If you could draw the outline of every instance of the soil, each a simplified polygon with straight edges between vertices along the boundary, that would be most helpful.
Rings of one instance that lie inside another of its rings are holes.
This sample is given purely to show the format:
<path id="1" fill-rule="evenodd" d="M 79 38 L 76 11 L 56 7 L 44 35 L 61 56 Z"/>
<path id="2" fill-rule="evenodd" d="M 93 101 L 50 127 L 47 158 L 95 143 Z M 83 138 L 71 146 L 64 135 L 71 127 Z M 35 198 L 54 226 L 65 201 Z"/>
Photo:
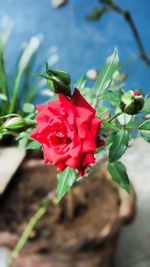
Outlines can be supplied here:
<path id="1" fill-rule="evenodd" d="M 32 255 L 40 256 L 36 263 L 30 266 L 39 266 L 43 267 L 48 266 L 74 266 L 83 267 L 110 266 L 110 254 L 112 258 L 114 251 L 114 247 L 117 241 L 117 236 L 119 228 L 118 215 L 120 204 L 120 198 L 116 186 L 107 179 L 105 169 L 99 165 L 96 169 L 94 175 L 76 185 L 71 192 L 64 199 L 59 206 L 54 202 L 50 204 L 47 212 L 37 225 L 31 235 L 28 243 L 23 250 L 22 255 Z M 7 232 L 19 236 L 25 228 L 29 220 L 41 204 L 41 201 L 45 195 L 56 187 L 56 178 L 57 170 L 52 166 L 44 165 L 42 160 L 34 160 L 30 159 L 25 161 L 14 177 L 10 185 L 0 201 L 0 233 Z M 107 240 L 108 232 L 112 232 L 109 236 L 109 243 Z M 39 264 L 43 256 L 42 265 Z M 14 265 L 23 267 L 26 265 Z M 48 264 L 47 262 L 45 257 L 48 257 Z M 44 265 L 45 260 L 48 265 Z M 88 250 L 88 256 L 85 254 Z M 106 264 L 104 264 L 104 258 Z"/>

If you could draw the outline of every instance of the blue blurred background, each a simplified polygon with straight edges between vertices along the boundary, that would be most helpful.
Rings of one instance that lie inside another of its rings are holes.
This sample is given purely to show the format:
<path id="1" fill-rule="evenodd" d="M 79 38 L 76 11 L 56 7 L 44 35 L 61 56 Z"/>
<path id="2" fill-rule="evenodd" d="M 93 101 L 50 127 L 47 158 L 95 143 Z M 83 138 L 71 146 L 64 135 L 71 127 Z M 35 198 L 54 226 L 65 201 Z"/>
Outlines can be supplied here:
<path id="1" fill-rule="evenodd" d="M 101 20 L 96 22 L 87 22 L 85 17 L 90 11 L 97 4 L 97 0 L 72 0 L 63 8 L 55 10 L 51 8 L 50 0 L 4 0 L 0 0 L 0 19 L 7 17 L 12 21 L 13 27 L 11 37 L 6 51 L 7 67 L 9 71 L 13 70 L 19 52 L 23 42 L 27 41 L 34 35 L 41 33 L 44 37 L 41 49 L 39 53 L 38 62 L 44 65 L 46 59 L 51 53 L 55 54 L 53 58 L 54 67 L 66 70 L 72 75 L 74 81 L 87 70 L 93 68 L 98 68 L 109 54 L 113 52 L 114 47 L 118 47 L 121 60 L 125 72 L 128 72 L 129 76 L 126 82 L 127 89 L 131 87 L 142 87 L 146 93 L 149 91 L 150 83 L 150 66 L 147 66 L 142 60 L 138 59 L 139 50 L 129 27 L 121 15 L 114 12 L 109 12 L 103 16 Z M 150 5 L 150 0 L 136 0 L 132 1 L 122 0 L 115 2 L 130 11 L 138 29 L 148 55 L 150 56 Z"/>

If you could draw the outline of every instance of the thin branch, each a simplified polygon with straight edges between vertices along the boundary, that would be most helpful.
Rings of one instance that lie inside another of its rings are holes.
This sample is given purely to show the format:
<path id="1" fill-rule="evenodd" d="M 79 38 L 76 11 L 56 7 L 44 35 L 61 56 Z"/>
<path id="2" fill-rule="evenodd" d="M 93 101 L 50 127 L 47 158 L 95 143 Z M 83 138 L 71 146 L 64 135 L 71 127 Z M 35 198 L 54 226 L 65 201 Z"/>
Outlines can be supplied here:
<path id="1" fill-rule="evenodd" d="M 7 267 L 12 267 L 14 262 L 18 257 L 20 254 L 20 253 L 27 242 L 29 238 L 32 231 L 40 219 L 44 216 L 47 211 L 49 205 L 51 201 L 53 201 L 55 202 L 57 191 L 55 188 L 54 190 L 50 191 L 47 195 L 43 200 L 41 205 L 32 217 L 26 227 L 18 241 L 11 254 L 9 258 L 8 257 Z M 86 173 L 82 176 L 77 177 L 75 185 L 76 184 L 80 182 L 94 172 L 94 168 L 89 168 L 91 167 L 90 165 Z"/>
<path id="2" fill-rule="evenodd" d="M 132 32 L 138 47 L 140 52 L 140 58 L 148 65 L 150 65 L 150 59 L 146 53 L 143 43 L 137 28 L 129 11 L 126 10 L 122 8 L 115 3 L 111 0 L 102 0 L 104 1 L 99 1 L 105 3 L 107 5 L 113 10 L 122 15 L 127 22 Z"/>
<path id="3" fill-rule="evenodd" d="M 49 193 L 48 194 L 44 199 L 41 206 L 36 212 L 30 220 L 28 224 L 20 238 L 13 250 L 8 260 L 7 266 L 10 267 L 12 266 L 15 260 L 16 259 L 17 259 L 21 251 L 28 240 L 29 237 L 33 229 L 37 223 L 43 216 L 46 212 L 48 208 L 48 206 L 51 200 L 55 197 L 56 193 L 56 190 L 54 190 Z"/>
<path id="4" fill-rule="evenodd" d="M 120 111 L 117 113 L 108 120 L 109 123 L 116 119 L 117 117 L 123 114 L 123 113 L 124 112 Z"/>

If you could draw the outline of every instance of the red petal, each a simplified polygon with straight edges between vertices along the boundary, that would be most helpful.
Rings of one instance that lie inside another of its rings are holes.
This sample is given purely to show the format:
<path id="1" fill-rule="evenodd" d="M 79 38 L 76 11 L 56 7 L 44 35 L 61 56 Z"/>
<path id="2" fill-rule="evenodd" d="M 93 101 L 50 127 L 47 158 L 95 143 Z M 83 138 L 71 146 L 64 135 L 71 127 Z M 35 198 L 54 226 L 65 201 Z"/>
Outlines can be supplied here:
<path id="1" fill-rule="evenodd" d="M 86 138 L 83 142 L 83 151 L 84 153 L 93 152 L 96 150 L 96 146 L 95 141 L 94 141 L 92 136 L 90 132 L 87 130 L 87 134 Z"/>
<path id="2" fill-rule="evenodd" d="M 66 166 L 63 162 L 60 162 L 55 165 L 61 170 L 59 171 L 63 171 L 64 170 Z"/>
<path id="3" fill-rule="evenodd" d="M 94 139 L 95 140 L 96 140 L 100 126 L 102 122 L 99 118 L 93 118 L 90 129 L 90 131 Z"/>
<path id="4" fill-rule="evenodd" d="M 40 112 L 44 109 L 46 105 L 44 104 L 37 104 L 36 107 L 38 111 L 39 112 Z"/>
<path id="5" fill-rule="evenodd" d="M 63 150 L 61 154 L 57 154 L 52 147 L 50 150 L 50 154 L 53 164 L 56 164 L 56 166 L 58 162 L 63 162 L 69 158 L 69 157 L 68 153 L 64 154 L 63 155 Z"/>
<path id="6" fill-rule="evenodd" d="M 88 123 L 89 119 L 90 121 L 93 116 L 94 116 L 96 111 L 95 110 L 83 97 L 80 93 L 78 89 L 74 89 L 76 90 L 74 92 L 71 100 L 72 102 L 75 106 L 76 111 L 78 116 L 82 119 Z"/>
<path id="7" fill-rule="evenodd" d="M 91 153 L 87 154 L 86 154 L 82 162 L 82 166 L 85 167 L 89 165 L 90 164 L 94 164 L 95 163 L 95 159 L 93 154 Z"/>
<path id="8" fill-rule="evenodd" d="M 70 157 L 72 158 L 67 159 L 66 164 L 66 166 L 68 166 L 75 169 L 76 168 L 77 168 L 79 161 L 79 159 L 78 158 L 74 158 Z"/>
<path id="9" fill-rule="evenodd" d="M 44 158 L 44 162 L 47 163 L 52 163 L 52 161 L 50 155 L 50 150 L 48 146 L 47 145 L 43 145 L 42 147 Z"/>
<path id="10" fill-rule="evenodd" d="M 48 135 L 49 137 L 49 127 L 47 123 L 46 122 L 42 122 L 37 125 L 37 126 L 30 135 L 33 138 L 41 143 L 49 144 Z"/>
<path id="11" fill-rule="evenodd" d="M 68 116 L 67 115 L 67 120 L 69 123 L 70 124 L 74 125 L 72 124 L 74 124 L 75 114 L 74 109 L 73 107 L 70 99 L 62 94 L 58 94 L 59 100 L 61 104 L 61 106 L 65 111 Z"/>
<path id="12" fill-rule="evenodd" d="M 73 157 L 76 158 L 80 156 L 81 149 L 81 145 L 79 146 L 74 147 L 76 148 L 70 149 L 70 151 L 68 151 L 68 154 Z"/>

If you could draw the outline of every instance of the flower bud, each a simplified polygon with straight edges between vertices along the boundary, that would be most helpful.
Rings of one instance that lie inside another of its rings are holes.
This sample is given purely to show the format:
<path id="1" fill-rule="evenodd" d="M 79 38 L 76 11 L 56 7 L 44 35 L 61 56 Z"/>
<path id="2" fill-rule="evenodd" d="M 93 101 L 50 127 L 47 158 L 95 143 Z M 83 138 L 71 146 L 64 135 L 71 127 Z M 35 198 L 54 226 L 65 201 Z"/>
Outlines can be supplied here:
<path id="1" fill-rule="evenodd" d="M 48 64 L 46 64 L 46 72 L 48 76 L 47 78 L 48 82 L 48 84 L 55 93 L 61 93 L 67 96 L 71 96 L 71 92 L 70 87 L 71 79 L 68 73 L 60 70 L 53 70 L 48 68 Z"/>
<path id="2" fill-rule="evenodd" d="M 123 112 L 130 115 L 133 115 L 141 111 L 144 105 L 144 95 L 141 89 L 137 90 L 131 90 L 128 92 L 123 94 L 123 97 L 122 95 L 121 100 L 120 107 Z"/>
<path id="3" fill-rule="evenodd" d="M 18 117 L 14 117 L 10 119 L 9 119 L 2 125 L 2 129 L 15 132 L 21 131 L 29 127 L 31 127 L 35 125 L 35 121 L 27 118 L 23 118 L 20 116 L 16 116 Z"/>

